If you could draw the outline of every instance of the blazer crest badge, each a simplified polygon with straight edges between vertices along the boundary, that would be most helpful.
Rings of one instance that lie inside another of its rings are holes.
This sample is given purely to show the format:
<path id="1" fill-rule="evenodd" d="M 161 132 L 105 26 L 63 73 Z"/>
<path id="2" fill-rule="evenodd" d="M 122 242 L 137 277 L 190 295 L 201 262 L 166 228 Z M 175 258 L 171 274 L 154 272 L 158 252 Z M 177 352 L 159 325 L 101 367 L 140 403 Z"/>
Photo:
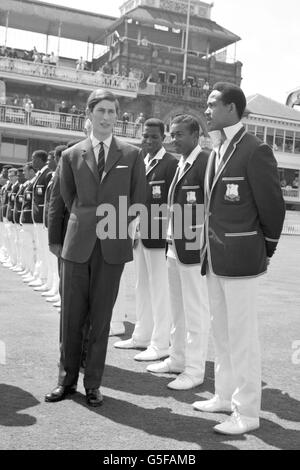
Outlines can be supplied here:
<path id="1" fill-rule="evenodd" d="M 161 194 L 161 187 L 158 185 L 153 185 L 152 188 L 152 197 L 155 199 L 160 199 L 162 195 Z"/>
<path id="2" fill-rule="evenodd" d="M 232 202 L 239 202 L 240 200 L 239 189 L 239 185 L 237 184 L 228 184 L 226 185 L 227 187 L 225 197 L 224 196 L 225 200 Z"/>
<path id="3" fill-rule="evenodd" d="M 196 192 L 194 191 L 188 191 L 187 194 L 187 203 L 190 204 L 196 203 Z"/>

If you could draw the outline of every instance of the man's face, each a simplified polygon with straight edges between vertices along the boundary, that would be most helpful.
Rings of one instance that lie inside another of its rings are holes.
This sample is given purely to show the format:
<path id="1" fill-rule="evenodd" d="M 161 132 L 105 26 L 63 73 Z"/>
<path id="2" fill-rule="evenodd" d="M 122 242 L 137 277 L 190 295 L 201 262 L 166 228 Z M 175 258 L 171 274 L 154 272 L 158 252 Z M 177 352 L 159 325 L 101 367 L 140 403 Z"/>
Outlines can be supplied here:
<path id="1" fill-rule="evenodd" d="M 143 134 L 142 145 L 146 152 L 153 156 L 161 149 L 163 143 L 164 137 L 165 136 L 161 134 L 159 127 L 155 126 L 145 126 Z"/>
<path id="2" fill-rule="evenodd" d="M 177 124 L 172 124 L 171 126 L 170 133 L 173 145 L 174 145 L 176 153 L 180 154 L 187 157 L 193 150 L 196 146 L 198 142 L 198 136 L 196 132 L 191 132 L 187 125 L 183 123 L 179 123 Z"/>
<path id="3" fill-rule="evenodd" d="M 96 104 L 92 112 L 89 112 L 89 118 L 91 122 L 94 133 L 102 136 L 103 140 L 112 134 L 113 128 L 116 122 L 117 118 L 116 106 L 115 102 L 107 100 L 102 100 Z"/>
<path id="4" fill-rule="evenodd" d="M 51 154 L 48 154 L 47 164 L 48 168 L 52 171 L 55 171 L 56 167 L 56 163 L 54 155 L 50 153 Z"/>
<path id="5" fill-rule="evenodd" d="M 8 177 L 10 182 L 13 184 L 17 181 L 17 175 L 15 173 L 11 172 L 9 172 Z"/>
<path id="6" fill-rule="evenodd" d="M 18 180 L 20 184 L 23 184 L 25 180 L 25 177 L 23 169 L 19 170 L 18 171 Z"/>
<path id="7" fill-rule="evenodd" d="M 230 125 L 229 120 L 230 119 L 229 110 L 230 105 L 224 104 L 221 99 L 222 94 L 220 91 L 214 90 L 209 96 L 207 102 L 207 108 L 205 114 L 207 121 L 208 132 L 209 131 L 221 130 L 229 125 Z"/>
<path id="8" fill-rule="evenodd" d="M 33 156 L 32 159 L 32 165 L 35 170 L 39 170 L 41 168 L 40 164 L 40 160 L 37 156 Z"/>

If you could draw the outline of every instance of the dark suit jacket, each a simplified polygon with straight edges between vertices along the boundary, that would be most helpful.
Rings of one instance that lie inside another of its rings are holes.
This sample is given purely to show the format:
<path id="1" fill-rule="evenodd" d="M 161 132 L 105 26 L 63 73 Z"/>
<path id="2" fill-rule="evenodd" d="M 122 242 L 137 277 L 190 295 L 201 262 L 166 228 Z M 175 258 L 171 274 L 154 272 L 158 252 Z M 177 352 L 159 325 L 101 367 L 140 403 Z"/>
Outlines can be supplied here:
<path id="1" fill-rule="evenodd" d="M 144 162 L 138 148 L 124 143 L 113 137 L 105 165 L 103 176 L 100 182 L 96 161 L 91 142 L 89 138 L 66 150 L 62 155 L 60 173 L 60 191 L 65 204 L 70 213 L 62 254 L 63 259 L 79 263 L 84 263 L 89 259 L 96 242 L 97 236 L 96 232 L 97 224 L 106 219 L 106 214 L 100 214 L 105 205 L 114 210 L 113 221 L 116 225 L 116 236 L 110 236 L 105 239 L 100 239 L 102 253 L 105 261 L 110 264 L 121 264 L 132 260 L 132 241 L 128 234 L 128 225 L 131 219 L 127 213 L 127 208 L 119 205 L 121 195 L 128 206 L 139 203 L 144 204 L 146 199 L 146 182 Z M 124 239 L 119 237 L 119 219 L 123 219 Z M 96 214 L 98 207 L 98 217 Z"/>
<path id="2" fill-rule="evenodd" d="M 37 176 L 33 188 L 33 194 L 32 213 L 33 221 L 36 223 L 43 223 L 43 215 L 46 189 L 50 180 L 51 180 L 52 174 L 51 170 L 49 168 L 45 168 L 41 174 Z"/>
<path id="3" fill-rule="evenodd" d="M 156 206 L 164 204 L 166 208 L 169 188 L 174 176 L 177 167 L 178 161 L 173 155 L 166 153 L 161 160 L 158 160 L 156 164 L 146 173 L 147 183 L 147 198 L 146 205 L 148 212 L 148 235 L 146 238 L 142 238 L 143 245 L 147 248 L 165 248 L 166 230 L 166 211 L 157 215 L 152 212 L 151 214 L 151 205 L 156 205 Z M 154 226 L 158 236 L 158 239 L 151 238 L 151 228 Z M 154 220 L 154 217 L 159 217 L 161 220 Z"/>
<path id="4" fill-rule="evenodd" d="M 215 151 L 211 153 L 207 169 L 205 184 L 206 215 L 205 234 L 205 243 L 202 251 L 203 265 L 202 273 L 206 273 L 206 258 L 211 271 L 219 276 L 230 277 L 247 277 L 256 276 L 266 271 L 267 267 L 267 258 L 272 256 L 276 248 L 281 233 L 285 215 L 285 206 L 280 185 L 276 160 L 270 147 L 242 128 L 231 142 L 223 158 L 224 162 L 214 176 Z"/>
<path id="5" fill-rule="evenodd" d="M 13 212 L 13 217 L 14 223 L 15 223 L 19 224 L 22 207 L 23 202 L 24 192 L 26 188 L 26 183 L 24 183 L 19 186 L 19 189 L 16 195 L 15 200 Z"/>
<path id="6" fill-rule="evenodd" d="M 7 220 L 14 223 L 14 216 L 13 218 L 14 211 L 14 207 L 17 193 L 19 189 L 20 184 L 17 180 L 12 186 L 11 189 L 8 194 L 8 199 L 7 210 L 6 214 Z"/>
<path id="7" fill-rule="evenodd" d="M 9 193 L 10 193 L 12 185 L 8 180 L 7 183 L 1 188 L 2 198 L 2 212 L 3 218 L 6 218 L 7 216 L 7 210 Z"/>
<path id="8" fill-rule="evenodd" d="M 21 224 L 28 223 L 32 224 L 33 223 L 32 214 L 32 195 L 33 187 L 35 182 L 35 178 L 32 182 L 30 180 L 26 182 L 26 186 L 24 190 L 22 206 L 20 218 L 20 222 Z"/>
<path id="9" fill-rule="evenodd" d="M 204 184 L 205 172 L 209 154 L 205 151 L 201 151 L 190 168 L 183 173 L 182 177 L 177 182 L 173 193 L 171 186 L 169 194 L 169 206 L 176 204 L 182 210 L 179 212 L 174 211 L 174 217 L 172 217 L 173 227 L 175 237 L 174 242 L 175 249 L 179 261 L 184 264 L 200 264 L 200 239 L 203 228 L 204 200 Z M 170 197 L 173 194 L 173 198 Z"/>
<path id="10" fill-rule="evenodd" d="M 50 196 L 47 216 L 45 213 L 45 217 L 47 217 L 48 237 L 49 245 L 53 244 L 57 244 L 62 246 L 64 241 L 66 231 L 69 218 L 69 212 L 66 207 L 60 191 L 60 178 L 59 180 L 60 163 L 59 163 L 52 181 L 50 189 Z"/>

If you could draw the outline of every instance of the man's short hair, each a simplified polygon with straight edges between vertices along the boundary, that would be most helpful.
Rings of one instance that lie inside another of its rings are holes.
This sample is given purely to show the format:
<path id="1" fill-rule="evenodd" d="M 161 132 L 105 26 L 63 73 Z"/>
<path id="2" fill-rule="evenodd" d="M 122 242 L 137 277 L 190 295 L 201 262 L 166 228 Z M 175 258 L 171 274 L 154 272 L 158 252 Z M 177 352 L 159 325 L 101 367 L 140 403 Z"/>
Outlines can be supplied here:
<path id="1" fill-rule="evenodd" d="M 100 102 L 104 100 L 107 100 L 115 103 L 116 111 L 117 115 L 119 112 L 119 103 L 115 95 L 111 92 L 106 90 L 100 89 L 95 89 L 89 96 L 87 102 L 87 108 L 88 108 L 90 112 L 92 112 L 95 106 Z"/>
<path id="2" fill-rule="evenodd" d="M 33 152 L 32 157 L 33 158 L 38 158 L 43 162 L 46 164 L 48 157 L 48 153 L 46 151 L 42 150 L 37 150 Z"/>
<path id="3" fill-rule="evenodd" d="M 199 135 L 200 133 L 200 126 L 198 121 L 193 116 L 185 114 L 181 115 L 179 115 L 174 118 L 171 123 L 171 125 L 181 124 L 182 123 L 186 125 L 186 126 L 189 130 L 191 134 L 195 132 Z"/>
<path id="4" fill-rule="evenodd" d="M 8 175 L 14 175 L 16 176 L 18 172 L 18 169 L 13 167 L 12 167 L 8 169 Z"/>
<path id="5" fill-rule="evenodd" d="M 246 108 L 247 102 L 244 93 L 240 87 L 232 83 L 224 82 L 217 82 L 213 87 L 213 91 L 217 91 L 221 92 L 221 100 L 225 105 L 229 104 L 234 103 L 236 107 L 239 119 L 241 119 L 243 115 Z"/>
<path id="6" fill-rule="evenodd" d="M 33 165 L 33 163 L 34 162 L 30 161 L 28 162 L 24 165 L 23 169 L 27 168 L 29 170 L 33 170 L 35 172 Z"/>
<path id="7" fill-rule="evenodd" d="M 165 132 L 165 127 L 163 121 L 157 118 L 150 118 L 146 120 L 144 124 L 144 127 L 158 127 L 162 136 L 164 136 Z"/>
<path id="8" fill-rule="evenodd" d="M 59 146 L 55 147 L 54 154 L 55 158 L 60 158 L 63 151 L 67 149 L 68 148 L 67 145 L 57 145 Z"/>

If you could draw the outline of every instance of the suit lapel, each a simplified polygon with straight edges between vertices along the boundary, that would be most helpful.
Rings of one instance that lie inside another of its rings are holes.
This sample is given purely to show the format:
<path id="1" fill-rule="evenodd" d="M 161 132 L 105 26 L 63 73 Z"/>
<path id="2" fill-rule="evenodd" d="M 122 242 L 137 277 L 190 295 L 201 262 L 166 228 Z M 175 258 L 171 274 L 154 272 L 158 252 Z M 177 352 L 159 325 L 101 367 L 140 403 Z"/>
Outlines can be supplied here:
<path id="1" fill-rule="evenodd" d="M 109 172 L 116 164 L 121 157 L 122 156 L 122 152 L 118 145 L 118 143 L 115 138 L 116 137 L 113 137 L 111 143 L 107 157 L 103 174 L 102 179 L 103 180 Z"/>
<path id="2" fill-rule="evenodd" d="M 93 175 L 95 179 L 99 185 L 100 181 L 98 170 L 94 153 L 90 139 L 87 139 L 83 142 L 82 157 L 86 163 Z"/>
<path id="3" fill-rule="evenodd" d="M 211 190 L 212 191 L 221 174 L 225 168 L 231 158 L 235 152 L 237 146 L 240 142 L 246 133 L 246 131 L 244 127 L 243 126 L 240 130 L 234 137 L 231 141 L 222 159 L 222 163 L 220 164 L 216 174 L 215 175 L 212 183 Z"/>
<path id="4" fill-rule="evenodd" d="M 146 172 L 146 176 L 148 176 L 148 174 L 150 174 L 159 163 L 161 160 L 156 160 L 156 161 L 153 166 L 149 168 Z"/>

